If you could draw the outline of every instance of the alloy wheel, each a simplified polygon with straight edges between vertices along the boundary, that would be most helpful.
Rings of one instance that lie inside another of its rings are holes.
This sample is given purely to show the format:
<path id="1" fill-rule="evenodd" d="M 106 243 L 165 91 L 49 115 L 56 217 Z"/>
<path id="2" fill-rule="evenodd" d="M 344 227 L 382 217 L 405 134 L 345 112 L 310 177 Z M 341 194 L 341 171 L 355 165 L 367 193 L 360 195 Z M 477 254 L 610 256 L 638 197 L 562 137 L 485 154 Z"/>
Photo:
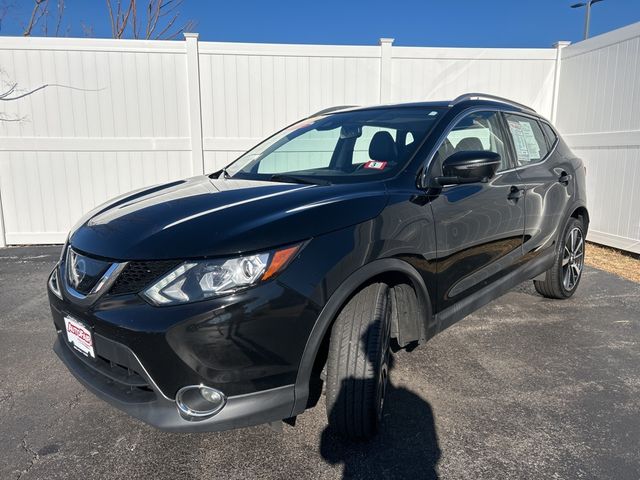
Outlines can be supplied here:
<path id="1" fill-rule="evenodd" d="M 576 286 L 580 278 L 583 269 L 584 261 L 584 240 L 582 232 L 580 228 L 574 227 L 568 234 L 565 241 L 562 263 L 563 277 L 563 286 L 568 291 L 572 291 Z"/>

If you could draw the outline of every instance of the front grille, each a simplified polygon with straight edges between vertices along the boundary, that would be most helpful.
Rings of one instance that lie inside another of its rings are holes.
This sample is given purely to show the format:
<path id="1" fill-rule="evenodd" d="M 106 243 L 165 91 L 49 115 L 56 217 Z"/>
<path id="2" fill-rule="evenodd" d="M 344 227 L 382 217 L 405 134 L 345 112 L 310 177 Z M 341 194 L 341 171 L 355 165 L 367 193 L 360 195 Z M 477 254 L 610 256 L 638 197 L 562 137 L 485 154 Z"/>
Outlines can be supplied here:
<path id="1" fill-rule="evenodd" d="M 115 295 L 137 293 L 153 281 L 167 273 L 181 262 L 174 260 L 163 260 L 161 261 L 135 261 L 129 262 L 114 283 L 109 293 Z"/>
<path id="2" fill-rule="evenodd" d="M 112 264 L 108 262 L 96 259 L 79 253 L 69 247 L 66 257 L 66 278 L 69 285 L 78 292 L 86 296 L 107 271 Z"/>

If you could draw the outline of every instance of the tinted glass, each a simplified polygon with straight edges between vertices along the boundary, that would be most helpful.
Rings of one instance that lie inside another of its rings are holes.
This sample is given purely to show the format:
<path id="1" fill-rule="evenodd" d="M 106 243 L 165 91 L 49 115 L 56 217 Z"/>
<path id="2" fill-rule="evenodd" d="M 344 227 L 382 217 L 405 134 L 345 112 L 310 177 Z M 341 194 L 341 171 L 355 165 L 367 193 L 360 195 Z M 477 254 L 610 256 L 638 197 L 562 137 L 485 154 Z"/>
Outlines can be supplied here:
<path id="1" fill-rule="evenodd" d="M 514 146 L 516 155 L 516 160 L 519 166 L 523 166 L 539 162 L 545 157 L 548 152 L 547 144 L 541 128 L 538 122 L 531 118 L 510 114 L 506 114 L 507 122 Z"/>
<path id="2" fill-rule="evenodd" d="M 553 130 L 549 125 L 545 123 L 541 123 L 542 127 L 547 138 L 548 143 L 551 147 L 554 145 L 557 140 L 557 136 Z"/>
<path id="3" fill-rule="evenodd" d="M 500 112 L 475 112 L 468 115 L 459 121 L 449 133 L 439 149 L 434 160 L 440 163 L 449 156 L 459 151 L 478 150 L 491 151 L 497 153 L 501 156 L 501 164 L 498 170 L 503 170 L 509 168 L 508 154 L 505 146 L 503 130 L 500 125 Z"/>
<path id="4" fill-rule="evenodd" d="M 388 177 L 397 173 L 407 162 L 440 116 L 442 110 L 422 107 L 407 107 L 403 108 L 386 108 L 330 114 L 307 119 L 295 124 L 270 138 L 248 152 L 225 169 L 229 176 L 236 178 L 269 180 L 273 175 L 289 175 L 333 182 L 351 182 Z"/>
<path id="5" fill-rule="evenodd" d="M 264 174 L 327 168 L 329 167 L 333 153 L 340 138 L 340 128 L 335 128 L 326 131 L 310 130 L 298 136 L 293 138 L 262 158 L 258 163 L 258 173 Z"/>
<path id="6" fill-rule="evenodd" d="M 355 141 L 352 164 L 360 164 L 371 160 L 369 153 L 369 148 L 374 135 L 380 131 L 385 131 L 389 133 L 396 142 L 397 140 L 397 130 L 388 128 L 364 125 L 362 128 L 362 135 Z"/>

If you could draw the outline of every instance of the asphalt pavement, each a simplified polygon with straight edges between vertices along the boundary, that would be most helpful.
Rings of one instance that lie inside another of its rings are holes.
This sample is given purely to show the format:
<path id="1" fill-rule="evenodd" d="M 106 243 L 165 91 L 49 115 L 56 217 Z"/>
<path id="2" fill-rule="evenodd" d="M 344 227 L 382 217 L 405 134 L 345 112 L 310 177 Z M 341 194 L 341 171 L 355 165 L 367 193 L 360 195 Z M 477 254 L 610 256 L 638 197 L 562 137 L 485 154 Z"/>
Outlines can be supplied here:
<path id="1" fill-rule="evenodd" d="M 55 335 L 45 294 L 46 277 L 58 257 L 59 247 L 0 248 L 0 479 L 233 479 L 376 478 L 453 479 L 640 479 L 640 286 L 602 271 L 587 268 L 576 296 L 566 301 L 547 300 L 537 295 L 529 281 L 410 353 L 396 354 L 381 436 L 368 443 L 348 444 L 327 431 L 324 403 L 300 416 L 295 427 L 286 425 L 280 434 L 265 426 L 219 433 L 197 434 L 165 434 L 127 416 L 84 391 L 51 350 Z"/>

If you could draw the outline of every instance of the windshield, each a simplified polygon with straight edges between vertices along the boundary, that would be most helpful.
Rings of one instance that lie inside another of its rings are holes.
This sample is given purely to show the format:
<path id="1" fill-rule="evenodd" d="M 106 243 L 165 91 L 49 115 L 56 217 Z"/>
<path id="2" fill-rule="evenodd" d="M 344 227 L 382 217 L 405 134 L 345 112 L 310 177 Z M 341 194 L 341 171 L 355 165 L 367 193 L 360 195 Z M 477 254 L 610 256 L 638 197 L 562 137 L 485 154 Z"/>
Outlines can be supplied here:
<path id="1" fill-rule="evenodd" d="M 354 182 L 391 177 L 400 171 L 432 128 L 441 113 L 439 109 L 419 107 L 402 107 L 398 108 L 385 108 L 338 113 L 309 118 L 297 123 L 278 133 L 252 149 L 226 168 L 224 174 L 232 178 L 318 183 L 333 183 Z"/>

